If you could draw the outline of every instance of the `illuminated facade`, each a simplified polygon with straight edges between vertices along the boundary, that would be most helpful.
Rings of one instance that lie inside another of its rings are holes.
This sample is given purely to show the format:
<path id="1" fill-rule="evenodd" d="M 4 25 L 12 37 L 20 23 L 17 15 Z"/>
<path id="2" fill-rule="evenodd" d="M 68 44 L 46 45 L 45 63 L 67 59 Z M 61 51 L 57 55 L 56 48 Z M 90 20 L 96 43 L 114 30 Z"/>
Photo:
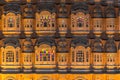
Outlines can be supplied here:
<path id="1" fill-rule="evenodd" d="M 120 10 L 120 6 L 119 0 L 67 0 L 55 0 L 57 1 L 51 0 L 1 0 L 0 5 L 0 80 L 120 80 Z"/>

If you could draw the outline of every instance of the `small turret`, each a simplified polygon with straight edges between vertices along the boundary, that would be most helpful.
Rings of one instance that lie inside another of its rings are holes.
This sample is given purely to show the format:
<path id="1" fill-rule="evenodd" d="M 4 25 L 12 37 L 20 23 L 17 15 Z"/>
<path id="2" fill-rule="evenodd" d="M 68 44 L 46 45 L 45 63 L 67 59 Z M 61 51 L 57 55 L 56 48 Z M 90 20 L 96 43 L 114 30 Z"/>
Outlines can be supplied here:
<path id="1" fill-rule="evenodd" d="M 113 1 L 112 0 L 108 0 L 107 3 L 108 5 L 106 9 L 105 10 L 106 24 L 106 30 L 107 34 L 114 34 L 116 26 L 116 20 L 115 22 L 116 18 L 116 12 L 114 8 Z"/>
<path id="2" fill-rule="evenodd" d="M 60 6 L 58 12 L 58 16 L 57 21 L 60 34 L 60 35 L 64 35 L 68 32 L 67 31 L 69 25 L 68 24 L 69 20 L 68 22 L 69 18 L 68 17 L 68 12 L 65 2 L 65 0 L 61 0 Z"/>
<path id="3" fill-rule="evenodd" d="M 93 11 L 93 24 L 94 28 L 93 26 L 94 31 L 96 34 L 100 34 L 103 29 L 103 13 L 102 8 L 100 2 L 102 0 L 95 0 L 95 5 Z"/>
<path id="4" fill-rule="evenodd" d="M 24 9 L 24 15 L 23 13 L 24 20 L 23 18 L 24 30 L 26 35 L 29 36 L 32 34 L 32 30 L 34 29 L 34 16 L 35 18 L 34 13 L 33 7 L 31 3 L 31 0 L 27 0 L 27 3 Z"/>

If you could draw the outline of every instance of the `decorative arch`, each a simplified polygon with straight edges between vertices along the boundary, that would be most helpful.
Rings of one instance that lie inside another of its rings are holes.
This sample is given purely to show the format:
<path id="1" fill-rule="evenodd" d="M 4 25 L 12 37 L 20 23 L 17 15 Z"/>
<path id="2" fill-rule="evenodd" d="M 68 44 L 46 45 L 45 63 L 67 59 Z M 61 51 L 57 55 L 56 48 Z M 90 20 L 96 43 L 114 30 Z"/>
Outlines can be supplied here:
<path id="1" fill-rule="evenodd" d="M 36 63 L 40 63 L 40 64 L 44 62 L 48 63 L 53 62 L 55 62 L 55 58 L 56 48 L 54 44 L 55 43 L 51 41 L 47 41 L 47 43 L 44 38 L 44 41 L 43 41 L 39 39 L 37 43 L 36 41 L 35 52 L 35 59 Z"/>
<path id="2" fill-rule="evenodd" d="M 36 13 L 36 27 L 37 25 L 36 29 L 39 30 L 45 31 L 44 30 L 46 31 L 55 30 L 56 20 L 56 13 L 53 13 L 47 10 L 43 10 L 41 11 Z"/>
<path id="3" fill-rule="evenodd" d="M 79 31 L 84 30 L 89 30 L 89 23 L 90 15 L 88 14 L 86 14 L 82 12 L 78 12 L 76 13 L 71 15 L 71 29 L 74 30 L 81 30 Z"/>
<path id="4" fill-rule="evenodd" d="M 90 50 L 91 52 L 89 45 L 88 47 L 88 42 L 86 38 L 84 37 L 79 37 L 81 38 L 76 38 L 76 39 L 72 41 L 71 46 L 71 52 L 70 50 L 71 54 L 71 62 L 74 64 L 80 64 L 84 65 L 84 63 L 88 65 L 90 64 Z"/>
<path id="5" fill-rule="evenodd" d="M 75 80 L 89 80 L 81 76 L 74 79 Z"/>
<path id="6" fill-rule="evenodd" d="M 11 65 L 16 63 L 17 64 L 21 64 L 19 63 L 20 59 L 20 52 L 21 54 L 20 49 L 19 41 L 18 41 L 15 39 L 6 39 L 3 44 L 4 44 L 1 48 L 1 53 L 2 59 L 1 57 L 2 61 L 1 59 L 2 63 L 2 65 L 7 64 L 11 64 Z"/>
<path id="7" fill-rule="evenodd" d="M 36 80 L 53 80 L 53 79 L 47 76 L 43 76 L 45 77 L 41 77 L 38 79 Z"/>
<path id="8" fill-rule="evenodd" d="M 13 12 L 11 12 L 4 14 L 2 17 L 2 25 L 3 23 L 2 29 L 6 31 L 10 31 L 17 30 L 19 31 L 20 30 L 21 22 L 21 15 L 19 14 L 17 14 Z"/>
<path id="9" fill-rule="evenodd" d="M 15 78 L 10 76 L 10 77 L 5 78 L 4 80 L 18 80 L 16 79 Z"/>

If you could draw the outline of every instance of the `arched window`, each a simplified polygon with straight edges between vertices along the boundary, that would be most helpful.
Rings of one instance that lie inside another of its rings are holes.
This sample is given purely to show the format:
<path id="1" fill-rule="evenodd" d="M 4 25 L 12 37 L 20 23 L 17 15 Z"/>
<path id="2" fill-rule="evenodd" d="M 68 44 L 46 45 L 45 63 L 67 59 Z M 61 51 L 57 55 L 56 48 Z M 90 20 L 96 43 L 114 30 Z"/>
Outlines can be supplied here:
<path id="1" fill-rule="evenodd" d="M 8 51 L 6 54 L 6 62 L 14 62 L 14 55 L 13 51 Z"/>
<path id="2" fill-rule="evenodd" d="M 85 21 L 86 23 L 86 27 L 89 27 L 89 15 L 86 15 Z"/>
<path id="3" fill-rule="evenodd" d="M 84 23 L 83 19 L 81 17 L 77 19 L 77 26 L 79 27 L 83 27 Z"/>
<path id="4" fill-rule="evenodd" d="M 107 57 L 107 62 L 115 62 L 115 55 L 113 54 L 108 54 Z"/>
<path id="5" fill-rule="evenodd" d="M 89 54 L 87 50 L 86 55 L 86 62 L 89 62 Z"/>
<path id="6" fill-rule="evenodd" d="M 14 20 L 11 16 L 9 19 L 8 17 L 8 27 L 14 27 Z"/>
<path id="7" fill-rule="evenodd" d="M 76 62 L 84 62 L 84 52 L 80 50 L 81 51 L 77 51 L 76 56 Z"/>
<path id="8" fill-rule="evenodd" d="M 43 25 L 43 27 L 50 27 L 51 21 L 51 17 L 48 15 L 42 15 L 40 19 L 40 21 L 41 25 Z M 52 26 L 52 25 L 51 24 L 51 26 Z M 42 27 L 42 26 L 41 26 L 41 27 Z"/>
<path id="9" fill-rule="evenodd" d="M 16 62 L 20 62 L 18 61 L 19 59 L 19 55 L 17 51 L 16 54 Z"/>
<path id="10" fill-rule="evenodd" d="M 44 23 L 44 27 L 48 27 L 48 25 L 46 21 Z"/>
<path id="11" fill-rule="evenodd" d="M 19 20 L 19 16 L 16 20 L 17 28 L 19 28 L 19 23 L 20 25 Z"/>
<path id="12" fill-rule="evenodd" d="M 36 30 L 48 31 L 55 30 L 56 22 L 56 13 L 53 13 L 47 10 L 42 10 L 44 11 L 41 11 L 37 13 L 36 14 Z M 43 27 L 41 28 L 38 27 Z"/>
<path id="13" fill-rule="evenodd" d="M 72 62 L 76 61 L 75 60 L 75 55 L 73 50 L 72 55 Z"/>
<path id="14" fill-rule="evenodd" d="M 5 61 L 4 56 L 5 58 L 4 53 L 3 51 L 2 58 L 2 62 L 4 62 Z"/>
<path id="15" fill-rule="evenodd" d="M 41 49 L 39 53 L 36 54 L 36 61 L 54 61 L 54 52 L 55 54 L 54 50 L 51 50 L 47 48 L 42 48 L 44 49 Z"/>

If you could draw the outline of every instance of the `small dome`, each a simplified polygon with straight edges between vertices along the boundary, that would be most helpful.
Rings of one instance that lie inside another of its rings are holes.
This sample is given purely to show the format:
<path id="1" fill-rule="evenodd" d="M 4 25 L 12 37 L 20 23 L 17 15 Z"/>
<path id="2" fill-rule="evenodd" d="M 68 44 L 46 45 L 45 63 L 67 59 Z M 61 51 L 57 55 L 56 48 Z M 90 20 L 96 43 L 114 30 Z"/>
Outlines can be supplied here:
<path id="1" fill-rule="evenodd" d="M 26 45 L 32 46 L 32 42 L 30 38 L 26 38 L 24 44 L 24 46 L 28 46 Z"/>
<path id="2" fill-rule="evenodd" d="M 111 6 L 107 8 L 105 12 L 106 18 L 115 18 L 116 17 L 116 13 L 114 7 Z"/>
<path id="3" fill-rule="evenodd" d="M 32 52 L 33 50 L 33 46 L 32 42 L 30 38 L 26 38 L 23 45 L 24 46 L 23 51 L 24 52 Z"/>
<path id="4" fill-rule="evenodd" d="M 93 52 L 103 52 L 103 50 L 102 46 L 103 46 L 99 38 L 98 39 L 97 37 L 93 43 L 92 49 L 93 47 L 92 51 L 93 49 Z"/>
<path id="5" fill-rule="evenodd" d="M 105 44 L 105 52 L 110 53 L 116 53 L 117 51 L 117 49 L 113 39 L 109 39 Z"/>
<path id="6" fill-rule="evenodd" d="M 115 33 L 113 38 L 114 38 L 115 41 L 120 41 L 120 37 L 119 33 Z"/>
<path id="7" fill-rule="evenodd" d="M 59 10 L 58 11 L 58 17 L 68 17 L 68 11 L 64 3 L 63 2 L 60 6 Z"/>
<path id="8" fill-rule="evenodd" d="M 24 18 L 34 18 L 34 12 L 33 8 L 31 4 L 27 4 L 24 9 Z"/>
<path id="9" fill-rule="evenodd" d="M 45 10 L 51 12 L 52 13 L 56 13 L 56 11 L 55 4 L 53 3 L 39 3 L 37 6 L 37 12 L 40 12 Z"/>
<path id="10" fill-rule="evenodd" d="M 100 6 L 98 5 L 96 5 L 93 11 L 93 18 L 102 18 L 103 16 L 102 10 Z"/>
<path id="11" fill-rule="evenodd" d="M 108 36 L 106 32 L 104 31 L 103 31 L 100 36 L 101 39 L 104 40 L 108 40 Z"/>

